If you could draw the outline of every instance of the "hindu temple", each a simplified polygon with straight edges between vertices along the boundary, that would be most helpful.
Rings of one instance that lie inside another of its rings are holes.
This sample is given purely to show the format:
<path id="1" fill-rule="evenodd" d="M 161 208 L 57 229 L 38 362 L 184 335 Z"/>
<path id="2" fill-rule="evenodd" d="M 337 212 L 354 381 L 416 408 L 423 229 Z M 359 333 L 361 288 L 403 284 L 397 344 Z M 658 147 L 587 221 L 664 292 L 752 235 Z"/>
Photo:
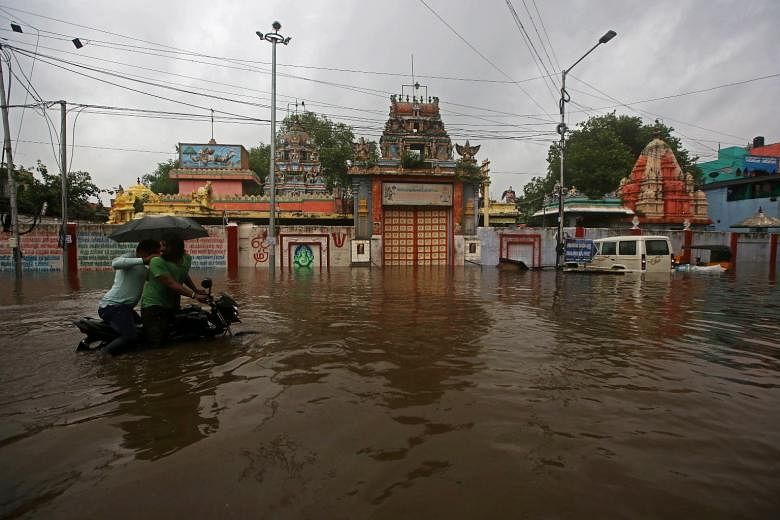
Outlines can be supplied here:
<path id="1" fill-rule="evenodd" d="M 379 142 L 380 157 L 371 158 L 369 144 L 362 140 L 356 144 L 355 159 L 348 172 L 352 179 L 354 202 L 354 218 L 353 263 L 368 262 L 388 266 L 415 265 L 460 265 L 469 254 L 479 254 L 476 232 L 479 190 L 483 176 L 487 176 L 487 168 L 478 167 L 475 156 L 480 147 L 467 143 L 454 145 L 461 159 L 453 160 L 453 145 L 441 118 L 438 98 L 427 96 L 427 88 L 416 84 L 402 87 L 401 95 L 391 95 L 389 116 Z"/>
<path id="2" fill-rule="evenodd" d="M 282 135 L 281 146 L 276 150 L 275 171 L 275 187 L 277 196 L 285 198 L 293 198 L 313 194 L 325 194 L 327 190 L 325 182 L 320 170 L 319 153 L 310 136 L 298 122 L 294 120 Z"/>
<path id="3" fill-rule="evenodd" d="M 641 224 L 675 224 L 708 225 L 710 221 L 707 211 L 708 206 L 706 196 L 703 191 L 694 189 L 694 179 L 692 175 L 681 170 L 672 150 L 666 142 L 656 136 L 642 151 L 629 176 L 621 179 L 618 193 L 625 207 L 633 210 Z"/>

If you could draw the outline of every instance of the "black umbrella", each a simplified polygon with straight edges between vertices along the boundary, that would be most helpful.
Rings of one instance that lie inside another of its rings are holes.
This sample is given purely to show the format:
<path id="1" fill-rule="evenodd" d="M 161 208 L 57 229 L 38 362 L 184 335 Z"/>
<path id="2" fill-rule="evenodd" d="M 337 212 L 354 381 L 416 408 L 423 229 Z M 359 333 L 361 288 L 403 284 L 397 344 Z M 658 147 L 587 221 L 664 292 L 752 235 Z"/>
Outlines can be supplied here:
<path id="1" fill-rule="evenodd" d="M 121 225 L 107 236 L 118 242 L 135 242 L 146 239 L 159 240 L 175 238 L 185 240 L 199 238 L 208 236 L 206 229 L 192 219 L 176 216 L 165 215 L 161 216 L 146 216 Z"/>

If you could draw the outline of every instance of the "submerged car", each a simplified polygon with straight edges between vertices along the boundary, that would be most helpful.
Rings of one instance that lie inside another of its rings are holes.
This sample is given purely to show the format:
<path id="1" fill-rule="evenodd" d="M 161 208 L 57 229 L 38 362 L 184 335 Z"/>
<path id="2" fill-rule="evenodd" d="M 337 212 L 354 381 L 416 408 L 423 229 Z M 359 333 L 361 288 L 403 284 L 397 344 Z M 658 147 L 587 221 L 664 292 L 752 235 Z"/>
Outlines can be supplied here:
<path id="1" fill-rule="evenodd" d="M 591 272 L 637 272 L 641 273 L 652 272 L 671 272 L 674 258 L 669 238 L 664 236 L 625 235 L 593 240 L 594 252 L 589 262 L 568 263 L 566 267 L 572 270 Z"/>

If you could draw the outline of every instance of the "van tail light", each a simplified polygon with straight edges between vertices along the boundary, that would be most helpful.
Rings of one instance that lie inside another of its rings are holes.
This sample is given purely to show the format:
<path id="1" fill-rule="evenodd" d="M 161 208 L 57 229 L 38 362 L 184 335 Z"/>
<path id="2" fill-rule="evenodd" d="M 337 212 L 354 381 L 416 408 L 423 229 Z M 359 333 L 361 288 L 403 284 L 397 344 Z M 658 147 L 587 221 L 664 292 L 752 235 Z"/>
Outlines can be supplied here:
<path id="1" fill-rule="evenodd" d="M 676 267 L 676 261 L 674 253 L 672 253 L 670 254 L 671 258 L 671 264 L 672 268 Z"/>
<path id="2" fill-rule="evenodd" d="M 641 270 L 644 271 L 646 270 L 647 266 L 646 254 L 642 254 L 641 257 Z"/>

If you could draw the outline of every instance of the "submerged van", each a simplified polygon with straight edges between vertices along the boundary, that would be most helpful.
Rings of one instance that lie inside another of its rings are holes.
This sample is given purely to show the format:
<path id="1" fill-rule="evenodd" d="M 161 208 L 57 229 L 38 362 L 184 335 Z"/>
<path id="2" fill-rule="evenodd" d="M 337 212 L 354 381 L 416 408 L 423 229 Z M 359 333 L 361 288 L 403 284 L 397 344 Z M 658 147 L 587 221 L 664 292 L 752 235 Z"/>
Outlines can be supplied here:
<path id="1" fill-rule="evenodd" d="M 626 236 L 618 236 L 594 240 L 595 252 L 590 262 L 584 265 L 585 270 L 637 272 L 670 272 L 673 268 L 673 254 L 669 238 L 664 236 L 651 236 L 630 235 Z"/>

